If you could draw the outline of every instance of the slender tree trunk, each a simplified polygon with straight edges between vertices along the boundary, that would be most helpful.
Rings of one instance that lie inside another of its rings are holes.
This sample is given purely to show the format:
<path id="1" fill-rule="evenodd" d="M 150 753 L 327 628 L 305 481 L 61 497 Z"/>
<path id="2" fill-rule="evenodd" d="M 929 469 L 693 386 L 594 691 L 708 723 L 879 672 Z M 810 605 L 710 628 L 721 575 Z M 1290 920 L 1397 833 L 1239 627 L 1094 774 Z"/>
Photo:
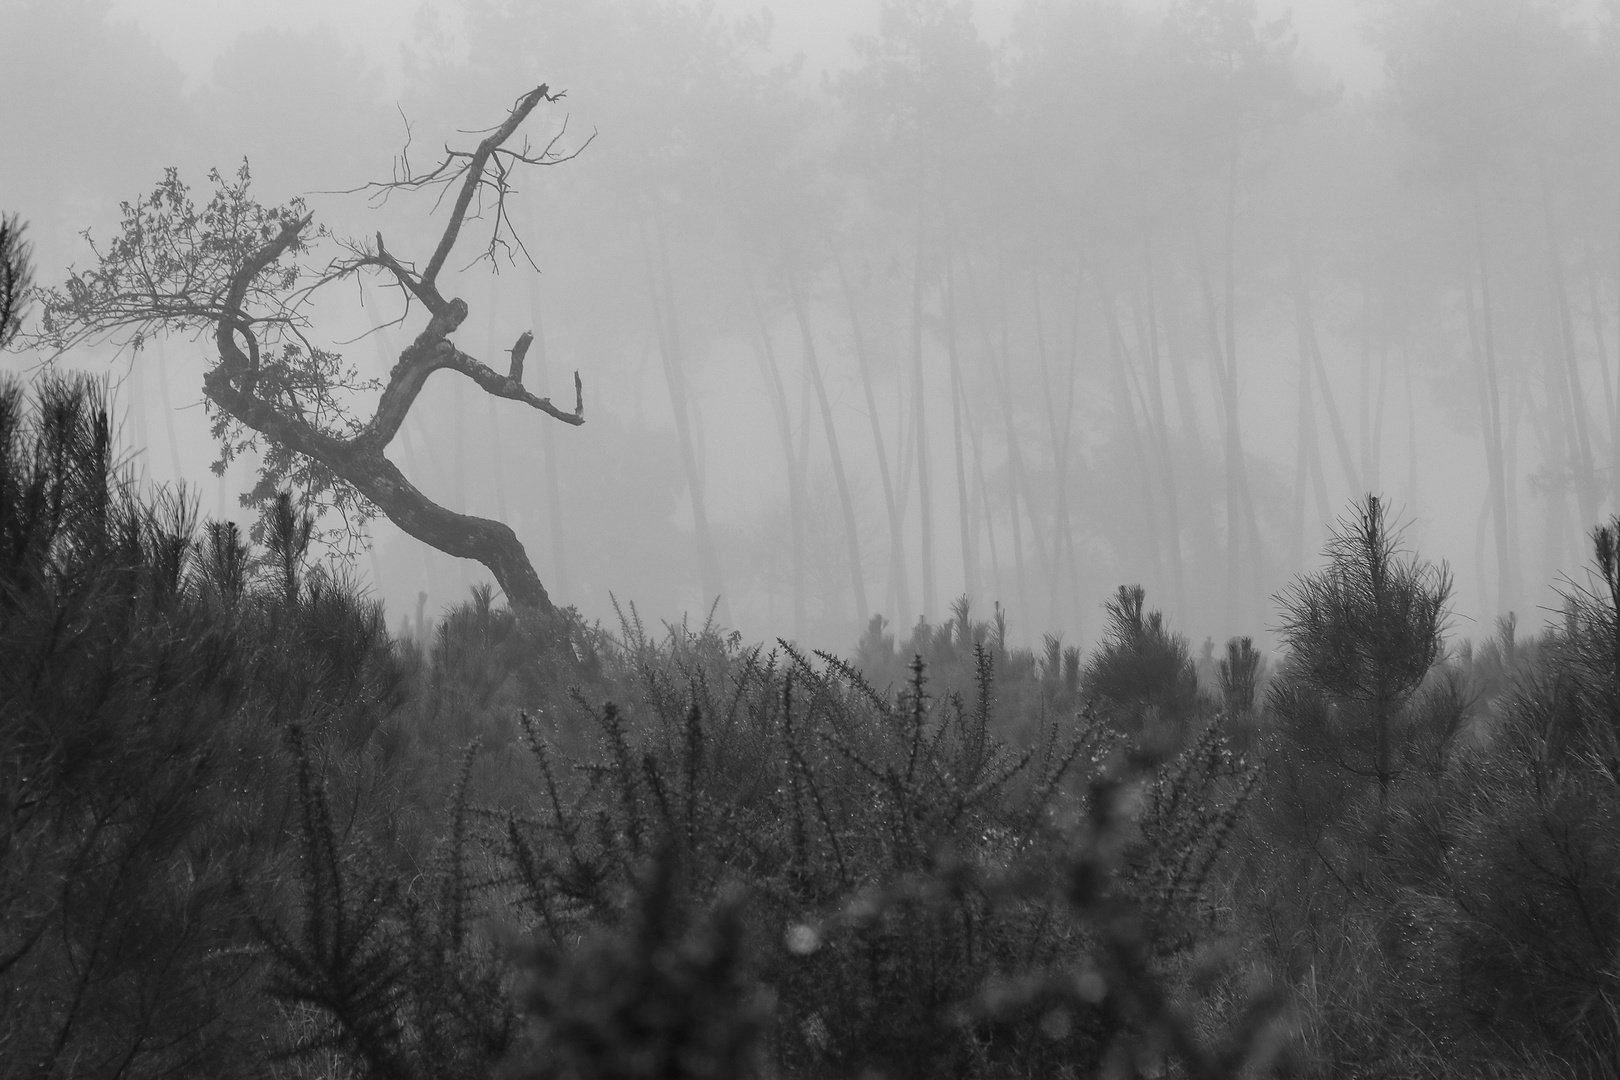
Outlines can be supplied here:
<path id="1" fill-rule="evenodd" d="M 1362 326 L 1360 348 L 1360 390 L 1358 415 L 1361 453 L 1361 472 L 1370 493 L 1380 490 L 1382 443 L 1388 376 L 1388 344 L 1380 330 L 1371 283 L 1364 280 L 1362 291 Z"/>
<path id="2" fill-rule="evenodd" d="M 1311 310 L 1310 283 L 1297 253 L 1291 253 L 1289 263 L 1297 341 L 1299 376 L 1299 459 L 1296 477 L 1296 569 L 1302 568 L 1306 554 L 1304 538 L 1305 488 L 1308 479 L 1314 490 L 1319 525 L 1325 525 L 1332 520 L 1328 487 L 1323 468 L 1320 435 L 1315 416 L 1315 400 L 1312 388 L 1322 370 L 1320 353 L 1316 346 Z M 1340 457 L 1353 493 L 1358 491 L 1341 428 L 1339 432 Z M 1323 384 L 1321 392 L 1334 423 L 1338 422 L 1330 387 Z"/>
<path id="3" fill-rule="evenodd" d="M 1550 482 L 1545 492 L 1546 510 L 1540 517 L 1543 528 L 1541 580 L 1552 581 L 1567 564 L 1565 543 L 1569 512 L 1567 488 L 1575 457 L 1572 442 L 1573 420 L 1558 343 L 1544 340 L 1542 351 L 1542 384 L 1545 394 L 1543 423 L 1533 423 L 1542 452 L 1542 461 Z M 1548 336 L 1556 336 L 1556 328 L 1544 328 Z"/>
<path id="4" fill-rule="evenodd" d="M 1241 500 L 1247 543 L 1251 556 L 1253 580 L 1253 601 L 1258 603 L 1264 579 L 1264 553 L 1244 454 L 1238 399 L 1238 366 L 1236 349 L 1235 270 L 1235 235 L 1237 195 L 1238 153 L 1234 145 L 1229 154 L 1227 198 L 1224 221 L 1224 352 L 1227 393 L 1223 399 L 1228 403 L 1230 440 L 1236 451 L 1235 477 Z"/>
<path id="5" fill-rule="evenodd" d="M 864 629 L 869 619 L 869 610 L 859 544 L 858 526 L 829 399 L 815 349 L 814 340 L 804 300 L 793 272 L 789 268 L 787 275 L 790 296 L 803 341 L 804 360 L 811 377 L 829 449 L 844 522 L 852 593 L 860 628 Z"/>
<path id="6" fill-rule="evenodd" d="M 1157 516 L 1154 507 L 1152 474 L 1144 447 L 1128 382 L 1127 370 L 1129 362 L 1111 296 L 1100 291 L 1099 298 L 1108 334 L 1115 413 L 1124 428 L 1130 456 L 1136 476 L 1138 489 L 1142 494 L 1140 513 L 1144 516 L 1149 548 L 1157 584 L 1162 586 L 1165 577 Z"/>
<path id="7" fill-rule="evenodd" d="M 661 295 L 653 253 L 642 224 L 642 242 L 655 327 L 691 498 L 700 577 L 705 602 L 716 601 L 723 625 L 731 622 L 720 570 L 707 518 L 702 477 L 700 472 L 689 410 L 690 404 L 686 388 L 673 299 L 667 292 Z M 664 284 L 667 291 L 672 282 L 661 227 L 655 219 L 654 224 L 659 243 Z"/>
<path id="8" fill-rule="evenodd" d="M 1375 399 L 1372 429 L 1371 486 L 1375 490 L 1381 487 L 1381 476 L 1382 454 L 1389 375 L 1389 350 L 1387 342 L 1381 342 L 1378 351 L 1378 383 Z"/>
<path id="9" fill-rule="evenodd" d="M 1061 595 L 1062 559 L 1065 546 L 1070 557 L 1072 579 L 1072 528 L 1068 511 L 1067 432 L 1059 429 L 1051 379 L 1038 271 L 1031 269 L 1031 289 L 1036 332 L 1037 350 L 1056 489 L 1054 504 L 1054 541 L 1049 572 L 1049 624 L 1056 626 L 1059 622 L 1059 599 Z"/>
<path id="10" fill-rule="evenodd" d="M 787 398 L 762 306 L 752 284 L 752 276 L 748 275 L 750 295 L 757 323 L 760 363 L 770 395 L 783 452 L 787 477 L 792 553 L 793 597 L 793 617 L 795 640 L 802 642 L 807 639 L 807 613 L 805 567 L 806 559 L 804 529 L 804 478 L 800 457 L 796 452 Z"/>
<path id="11" fill-rule="evenodd" d="M 992 600 L 999 602 L 1003 583 L 1003 578 L 996 537 L 993 507 L 984 465 L 980 435 L 974 412 L 964 405 L 964 420 L 969 436 L 977 488 L 977 504 L 988 544 L 991 572 Z"/>
<path id="12" fill-rule="evenodd" d="M 967 462 L 962 439 L 963 415 L 965 407 L 960 369 L 953 364 L 950 371 L 953 420 L 954 454 L 957 482 L 959 537 L 963 570 L 964 594 L 972 599 L 983 597 L 978 578 L 978 566 L 975 545 L 975 529 L 968 483 Z"/>
<path id="13" fill-rule="evenodd" d="M 1477 176 L 1471 186 L 1474 231 L 1479 289 L 1479 310 L 1476 318 L 1472 281 L 1466 286 L 1471 337 L 1483 384 L 1482 410 L 1487 442 L 1487 461 L 1492 493 L 1498 561 L 1498 594 L 1499 614 L 1518 610 L 1522 602 L 1517 550 L 1510 520 L 1504 440 L 1488 270 L 1485 250 L 1483 216 Z"/>
<path id="14" fill-rule="evenodd" d="M 1146 313 L 1136 290 L 1129 293 L 1139 351 L 1144 357 L 1150 429 L 1158 450 L 1170 548 L 1168 555 L 1176 610 L 1187 612 L 1183 543 L 1175 464 L 1164 402 L 1162 365 L 1157 323 L 1150 299 Z"/>
<path id="15" fill-rule="evenodd" d="M 1243 579 L 1243 548 L 1248 546 L 1256 569 L 1253 585 L 1258 589 L 1259 577 L 1258 527 L 1253 518 L 1253 508 L 1248 496 L 1238 411 L 1235 358 L 1226 354 L 1225 346 L 1233 343 L 1235 338 L 1230 311 L 1223 341 L 1214 293 L 1204 256 L 1202 239 L 1195 223 L 1193 234 L 1201 290 L 1203 294 L 1210 358 L 1216 373 L 1216 383 L 1222 407 L 1223 452 L 1226 495 L 1227 543 L 1225 608 L 1228 620 L 1239 619 L 1240 598 L 1246 597 Z"/>
<path id="16" fill-rule="evenodd" d="M 1319 523 L 1325 528 L 1333 521 L 1334 512 L 1325 473 L 1319 437 L 1310 445 L 1310 466 Z M 1313 408 L 1312 417 L 1313 430 L 1315 425 Z"/>
<path id="17" fill-rule="evenodd" d="M 1530 402 L 1530 393 L 1524 384 L 1528 381 L 1526 373 L 1521 370 L 1506 371 L 1504 396 L 1507 400 L 1509 409 L 1504 436 L 1504 474 L 1507 485 L 1507 509 L 1509 524 L 1509 536 L 1514 544 L 1514 567 L 1523 589 L 1522 568 L 1523 556 L 1521 539 L 1523 532 L 1518 503 L 1516 478 L 1521 475 L 1518 460 L 1519 435 L 1527 416 L 1532 429 L 1538 428 L 1539 420 Z M 1521 599 L 1528 604 L 1528 597 L 1521 593 Z"/>
<path id="18" fill-rule="evenodd" d="M 1406 413 L 1408 424 L 1408 504 L 1416 514 L 1419 508 L 1419 483 L 1417 421 L 1414 402 L 1413 375 L 1413 362 L 1409 351 L 1403 346 L 1402 354 Z"/>
<path id="19" fill-rule="evenodd" d="M 1191 387 L 1189 368 L 1182 354 L 1184 334 L 1178 319 L 1179 309 L 1175 303 L 1160 304 L 1159 272 L 1156 267 L 1151 243 L 1144 241 L 1142 251 L 1143 278 L 1145 286 L 1145 317 L 1161 353 L 1174 398 L 1180 431 L 1187 448 L 1187 489 L 1190 501 L 1186 505 L 1186 520 L 1189 533 L 1186 549 L 1189 597 L 1195 589 L 1203 596 L 1221 576 L 1216 566 L 1206 565 L 1205 558 L 1219 551 L 1212 497 L 1214 486 L 1209 477 L 1206 452 L 1196 398 Z"/>
<path id="20" fill-rule="evenodd" d="M 1573 418 L 1574 450 L 1571 461 L 1583 530 L 1595 527 L 1599 520 L 1599 500 L 1588 414 L 1579 371 L 1574 324 L 1564 271 L 1562 256 L 1552 209 L 1550 188 L 1543 165 L 1538 161 L 1537 173 L 1548 249 L 1549 271 L 1556 305 L 1559 342 L 1559 355 L 1562 360 L 1567 411 Z"/>
<path id="21" fill-rule="evenodd" d="M 1290 546 L 1291 570 L 1296 575 L 1302 572 L 1306 556 L 1305 536 L 1306 500 L 1309 466 L 1316 438 L 1311 383 L 1311 359 L 1305 328 L 1298 253 L 1290 253 L 1290 276 L 1294 283 L 1294 303 L 1298 354 L 1296 415 L 1297 419 L 1296 454 L 1291 542 Z"/>
<path id="22" fill-rule="evenodd" d="M 1061 483 L 1062 502 L 1060 508 L 1063 532 L 1062 538 L 1070 580 L 1069 597 L 1071 607 L 1069 625 L 1078 640 L 1082 634 L 1085 623 L 1085 601 L 1082 595 L 1079 560 L 1074 538 L 1075 531 L 1070 512 L 1069 466 L 1073 450 L 1073 426 L 1080 359 L 1080 339 L 1081 311 L 1085 274 L 1077 262 L 1074 294 L 1071 303 L 1070 335 L 1062 431 L 1059 458 L 1063 465 L 1063 479 Z"/>
<path id="23" fill-rule="evenodd" d="M 1615 379 L 1611 373 L 1609 354 L 1603 323 L 1604 319 L 1595 266 L 1587 274 L 1588 296 L 1593 334 L 1600 375 L 1602 380 L 1607 429 L 1606 457 L 1610 462 L 1611 503 L 1620 508 L 1620 445 L 1620 399 L 1616 395 Z"/>
<path id="24" fill-rule="evenodd" d="M 999 356 L 992 338 L 990 324 L 984 312 L 971 262 L 964 261 L 964 272 L 968 278 L 968 290 L 974 301 L 976 321 L 979 327 L 983 354 L 996 388 L 1008 453 L 1006 493 L 1012 537 L 1012 555 L 1019 610 L 1027 617 L 1030 610 L 1028 573 L 1025 561 L 1021 501 L 1024 490 L 1022 461 L 1017 439 L 1002 352 Z M 1001 315 L 1002 346 L 1005 350 L 1007 331 L 1004 294 Z"/>
<path id="25" fill-rule="evenodd" d="M 1481 415 L 1482 437 L 1485 444 L 1489 498 L 1498 565 L 1497 586 L 1497 614 L 1503 614 L 1516 608 L 1511 598 L 1517 592 L 1510 567 L 1509 523 L 1506 505 L 1500 410 L 1495 381 L 1491 378 L 1486 354 L 1483 350 L 1475 302 L 1473 281 L 1469 279 L 1464 287 L 1472 350 L 1477 370 L 1477 403 Z"/>
<path id="26" fill-rule="evenodd" d="M 915 247 L 911 320 L 911 356 L 913 367 L 913 392 L 915 416 L 915 449 L 920 508 L 922 577 L 922 618 L 928 619 L 935 612 L 935 568 L 933 538 L 933 520 L 923 358 L 923 243 L 921 218 L 919 214 Z"/>
<path id="27" fill-rule="evenodd" d="M 842 261 L 835 247 L 833 255 L 850 320 L 853 344 L 858 364 L 879 467 L 890 534 L 890 576 L 899 618 L 907 617 L 912 607 L 907 575 L 902 516 L 896 497 L 890 472 L 863 331 L 855 301 Z"/>
<path id="28" fill-rule="evenodd" d="M 970 503 L 962 431 L 962 414 L 964 409 L 962 375 L 957 345 L 955 281 L 951 255 L 947 252 L 942 300 L 944 320 L 944 331 L 951 384 L 952 404 L 952 430 L 958 504 L 959 537 L 966 595 L 973 599 L 980 596 L 976 558 L 970 521 Z"/>
<path id="29" fill-rule="evenodd" d="M 1352 496 L 1366 494 L 1354 463 L 1354 457 L 1321 352 L 1315 329 L 1311 308 L 1311 286 L 1302 272 L 1295 280 L 1295 307 L 1297 324 L 1314 369 L 1315 381 L 1322 398 L 1343 473 Z"/>
<path id="30" fill-rule="evenodd" d="M 1358 347 L 1358 392 L 1357 399 L 1358 443 L 1360 451 L 1360 473 L 1366 480 L 1369 492 L 1377 492 L 1376 471 L 1372 465 L 1371 438 L 1371 330 L 1372 317 L 1369 285 L 1364 279 L 1361 284 L 1361 314 Z"/>

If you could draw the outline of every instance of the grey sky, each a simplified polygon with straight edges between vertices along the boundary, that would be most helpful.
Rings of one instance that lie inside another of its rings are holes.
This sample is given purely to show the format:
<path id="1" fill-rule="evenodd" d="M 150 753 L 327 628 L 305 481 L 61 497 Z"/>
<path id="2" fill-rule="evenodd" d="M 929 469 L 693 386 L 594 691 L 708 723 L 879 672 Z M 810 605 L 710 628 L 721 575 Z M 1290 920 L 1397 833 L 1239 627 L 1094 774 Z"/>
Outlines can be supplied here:
<path id="1" fill-rule="evenodd" d="M 131 20 L 146 29 L 183 68 L 192 87 L 207 81 L 214 61 L 241 32 L 270 27 L 299 30 L 328 26 L 397 81 L 399 57 L 424 12 L 453 20 L 455 3 L 434 0 L 418 5 L 406 0 L 257 0 L 113 0 L 114 18 Z M 786 55 L 803 52 L 809 73 L 841 67 L 849 57 L 849 40 L 876 27 L 878 0 L 718 0 L 717 9 L 731 15 L 769 9 L 776 28 L 773 44 Z M 1303 48 L 1326 63 L 1352 92 L 1373 89 L 1381 78 L 1378 57 L 1362 43 L 1360 4 L 1353 0 L 1260 0 L 1259 8 L 1268 18 L 1291 12 Z M 987 38 L 1002 38 L 1010 24 L 1014 4 L 980 2 L 974 7 Z"/>

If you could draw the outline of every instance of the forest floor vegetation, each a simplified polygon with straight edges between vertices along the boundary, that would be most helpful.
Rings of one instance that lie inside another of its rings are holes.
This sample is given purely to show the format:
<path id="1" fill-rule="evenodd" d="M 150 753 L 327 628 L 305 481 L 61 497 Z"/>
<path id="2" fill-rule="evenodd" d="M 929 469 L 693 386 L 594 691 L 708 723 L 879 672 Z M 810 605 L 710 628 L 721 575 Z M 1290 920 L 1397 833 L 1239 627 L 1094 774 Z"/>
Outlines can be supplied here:
<path id="1" fill-rule="evenodd" d="M 1445 574 L 1402 549 L 1373 497 L 1346 517 L 1324 569 L 1278 600 L 1287 651 L 1268 664 L 1245 637 L 1204 668 L 1136 586 L 1109 599 L 1106 635 L 1089 656 L 1050 637 L 1039 652 L 1008 648 L 1001 611 L 977 621 L 967 600 L 901 642 L 876 618 L 850 658 L 743 640 L 711 624 L 648 629 L 629 605 L 614 629 L 559 615 L 557 648 L 479 590 L 424 640 L 390 637 L 382 610 L 352 582 L 309 564 L 310 525 L 284 497 L 257 548 L 224 523 L 200 524 L 184 493 L 141 498 L 115 457 L 104 393 L 90 381 L 42 379 L 36 394 L 0 387 L 0 1077 L 882 1077 L 1615 1076 L 1620 1057 L 1620 578 L 1613 527 L 1597 530 L 1591 587 L 1570 586 L 1564 624 L 1526 638 L 1507 620 L 1487 643 L 1444 647 Z"/>

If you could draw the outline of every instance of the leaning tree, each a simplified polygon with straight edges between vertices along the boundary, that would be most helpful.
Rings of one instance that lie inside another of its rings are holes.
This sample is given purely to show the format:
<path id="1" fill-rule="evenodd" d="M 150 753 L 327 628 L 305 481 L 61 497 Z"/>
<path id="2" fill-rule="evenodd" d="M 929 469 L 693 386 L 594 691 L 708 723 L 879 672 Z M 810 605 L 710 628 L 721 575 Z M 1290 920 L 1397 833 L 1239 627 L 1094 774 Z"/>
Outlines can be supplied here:
<path id="1" fill-rule="evenodd" d="M 232 179 L 213 172 L 214 195 L 200 210 L 172 168 L 148 197 L 124 205 L 120 233 L 104 247 L 92 243 L 95 266 L 71 273 L 63 287 L 43 290 L 41 345 L 59 353 L 83 342 L 110 338 L 138 349 L 155 335 L 181 333 L 210 337 L 216 356 L 203 378 L 203 392 L 221 452 L 216 473 L 246 449 L 261 452 L 258 482 L 242 501 L 265 510 L 287 487 L 296 487 L 313 510 L 334 513 L 352 538 L 379 512 L 411 536 L 448 554 L 484 564 L 519 614 L 549 615 L 554 608 L 521 542 L 506 523 L 450 511 L 427 498 L 385 455 L 429 376 L 444 368 L 470 379 L 488 394 L 520 402 L 572 426 L 583 423 L 582 387 L 576 371 L 574 409 L 566 412 L 523 387 L 523 361 L 533 334 L 518 337 L 504 373 L 463 351 L 451 339 L 468 316 L 467 302 L 441 292 L 440 275 L 470 221 L 492 223 L 479 260 L 527 253 L 506 212 L 515 170 L 567 161 L 584 148 L 559 149 L 566 122 L 542 145 L 516 136 L 537 105 L 561 99 L 543 84 L 519 98 L 504 119 L 472 150 L 449 149 L 431 171 L 415 172 L 404 154 L 392 180 L 367 186 L 376 194 L 436 189 L 455 198 L 438 242 L 423 265 L 392 253 L 380 232 L 365 240 L 340 239 L 314 221 L 301 198 L 271 208 L 251 198 L 246 161 Z M 427 323 L 399 354 L 385 380 L 363 380 L 341 355 L 312 341 L 313 298 L 323 288 L 364 273 L 378 275 L 404 298 L 403 322 L 419 304 Z M 321 268 L 300 260 L 324 243 L 337 251 Z M 365 401 L 375 402 L 368 419 L 355 411 Z"/>

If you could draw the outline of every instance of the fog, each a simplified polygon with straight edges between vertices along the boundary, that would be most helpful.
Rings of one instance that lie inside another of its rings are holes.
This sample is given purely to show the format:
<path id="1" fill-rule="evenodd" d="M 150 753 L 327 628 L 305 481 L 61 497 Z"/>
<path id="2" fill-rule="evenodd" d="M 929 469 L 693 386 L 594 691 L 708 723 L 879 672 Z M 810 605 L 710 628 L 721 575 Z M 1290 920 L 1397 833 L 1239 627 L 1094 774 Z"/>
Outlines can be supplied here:
<path id="1" fill-rule="evenodd" d="M 631 602 L 648 622 L 715 616 L 751 641 L 780 637 L 847 653 L 876 614 L 898 628 L 945 618 L 964 595 L 979 619 L 1002 605 L 1015 643 L 1093 641 L 1107 595 L 1133 582 L 1193 641 L 1268 633 L 1276 591 L 1307 567 L 1352 499 L 1373 491 L 1398 510 L 1407 545 L 1455 572 L 1454 634 L 1480 637 L 1505 612 L 1539 625 L 1587 562 L 1590 529 L 1620 508 L 1620 29 L 1614 6 L 1530 0 L 1137 4 L 1052 0 L 971 5 L 932 0 L 671 4 L 642 0 L 437 0 L 402 18 L 391 3 L 0 0 L 0 209 L 28 221 L 38 282 L 55 286 L 119 228 L 120 203 L 148 193 L 172 165 L 205 201 L 209 170 L 251 165 L 253 192 L 268 206 L 300 196 L 337 237 L 385 234 L 390 252 L 425 261 L 449 213 L 429 192 L 370 199 L 360 186 L 390 177 L 406 143 L 416 168 L 475 142 L 540 82 L 568 95 L 535 111 L 523 131 L 578 156 L 516 175 L 508 214 L 529 255 L 474 262 L 493 222 L 472 221 L 439 286 L 470 306 L 456 344 L 501 371 L 519 334 L 534 332 L 525 385 L 569 408 L 578 370 L 586 423 L 573 428 L 444 370 L 433 375 L 388 454 L 412 482 L 449 510 L 502 520 L 516 530 L 552 599 L 606 621 Z M 106 341 L 54 361 L 112 374 L 132 462 L 148 484 L 190 484 L 205 514 L 250 523 L 257 454 L 240 454 L 219 476 L 201 389 L 213 339 L 175 334 L 133 350 Z M 321 524 L 399 621 L 425 591 L 430 612 L 461 601 L 489 572 L 422 545 L 379 516 L 356 544 L 331 514 Z M 426 318 L 369 278 L 322 292 L 309 331 L 368 378 L 382 378 Z M 0 370 L 31 378 L 49 358 L 24 340 Z"/>

